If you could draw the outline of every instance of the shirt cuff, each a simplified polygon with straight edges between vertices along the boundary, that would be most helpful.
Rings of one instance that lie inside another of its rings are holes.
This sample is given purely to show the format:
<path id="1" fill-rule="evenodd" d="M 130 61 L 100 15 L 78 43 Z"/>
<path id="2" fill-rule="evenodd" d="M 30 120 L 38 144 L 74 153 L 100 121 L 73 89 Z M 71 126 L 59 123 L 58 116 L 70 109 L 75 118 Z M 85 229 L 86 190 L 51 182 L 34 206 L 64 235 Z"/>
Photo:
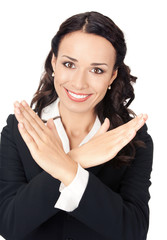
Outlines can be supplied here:
<path id="1" fill-rule="evenodd" d="M 61 193 L 54 207 L 65 211 L 70 212 L 77 208 L 85 190 L 86 189 L 89 177 L 89 172 L 80 166 L 79 162 L 78 164 L 78 168 L 77 173 L 75 177 L 71 183 L 67 186 L 66 186 L 61 182 L 59 189 L 59 190 Z"/>

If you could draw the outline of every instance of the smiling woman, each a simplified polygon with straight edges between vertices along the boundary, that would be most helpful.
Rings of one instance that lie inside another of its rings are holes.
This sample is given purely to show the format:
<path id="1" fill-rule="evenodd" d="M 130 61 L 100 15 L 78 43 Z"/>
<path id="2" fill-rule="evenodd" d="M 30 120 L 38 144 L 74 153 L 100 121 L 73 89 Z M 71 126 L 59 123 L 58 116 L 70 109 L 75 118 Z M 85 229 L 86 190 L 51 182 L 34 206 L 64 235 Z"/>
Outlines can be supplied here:
<path id="1" fill-rule="evenodd" d="M 0 234 L 7 239 L 29 239 L 33 240 L 50 239 L 105 240 L 109 239 L 126 240 L 142 240 L 146 239 L 149 223 L 149 210 L 148 203 L 150 198 L 149 191 L 153 152 L 153 143 L 146 126 L 147 114 L 136 115 L 128 108 L 134 97 L 134 90 L 132 85 L 137 79 L 130 74 L 130 68 L 124 64 L 124 60 L 126 53 L 126 46 L 123 33 L 111 19 L 97 12 L 87 12 L 72 16 L 62 23 L 57 33 L 52 39 L 51 48 L 45 63 L 45 71 L 41 78 L 40 84 L 29 106 L 25 101 L 14 103 L 14 115 L 9 115 L 6 126 L 2 130 L 0 157 Z"/>
<path id="2" fill-rule="evenodd" d="M 109 41 L 102 37 L 94 34 L 86 33 L 80 31 L 76 31 L 65 36 L 60 43 L 57 58 L 53 53 L 52 62 L 52 66 L 55 76 L 54 81 L 54 85 L 57 93 L 60 99 L 60 110 L 63 121 L 74 112 L 73 114 L 80 113 L 76 120 L 71 116 L 70 118 L 72 123 L 76 129 L 77 123 L 83 121 L 82 128 L 78 127 L 81 131 L 85 132 L 86 126 L 90 120 L 91 115 L 92 117 L 92 122 L 94 119 L 94 109 L 97 104 L 103 99 L 106 93 L 108 86 L 113 82 L 117 75 L 117 69 L 114 69 L 115 59 L 116 52 L 114 48 Z M 72 130 L 72 126 L 69 126 L 70 129 L 67 129 L 67 131 Z M 78 102 L 82 103 L 79 106 Z M 68 100 L 69 97 L 72 101 Z M 82 120 L 84 117 L 84 121 Z M 68 124 L 70 124 L 68 120 Z"/>

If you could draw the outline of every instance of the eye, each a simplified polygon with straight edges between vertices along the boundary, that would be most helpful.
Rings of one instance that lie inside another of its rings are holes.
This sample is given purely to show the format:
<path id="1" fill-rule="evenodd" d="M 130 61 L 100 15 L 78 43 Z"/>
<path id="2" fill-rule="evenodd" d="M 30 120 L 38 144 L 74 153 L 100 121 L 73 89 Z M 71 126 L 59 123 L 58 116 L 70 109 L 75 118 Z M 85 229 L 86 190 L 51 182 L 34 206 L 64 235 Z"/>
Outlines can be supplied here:
<path id="1" fill-rule="evenodd" d="M 98 68 L 94 68 L 90 71 L 97 74 L 102 74 L 104 71 L 102 69 Z"/>
<path id="2" fill-rule="evenodd" d="M 75 65 L 71 62 L 64 62 L 63 65 L 68 68 L 75 68 Z"/>

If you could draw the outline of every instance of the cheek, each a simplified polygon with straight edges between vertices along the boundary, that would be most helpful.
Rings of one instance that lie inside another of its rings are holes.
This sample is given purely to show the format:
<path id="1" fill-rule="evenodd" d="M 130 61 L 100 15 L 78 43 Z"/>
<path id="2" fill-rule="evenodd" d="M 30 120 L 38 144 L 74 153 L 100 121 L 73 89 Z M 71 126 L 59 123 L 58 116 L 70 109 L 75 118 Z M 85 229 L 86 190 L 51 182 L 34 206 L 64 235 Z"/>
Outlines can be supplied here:
<path id="1" fill-rule="evenodd" d="M 96 92 L 101 93 L 105 93 L 108 87 L 108 81 L 107 83 L 106 79 L 96 79 L 96 81 L 94 81 L 94 82 L 93 86 L 94 84 L 94 89 L 96 89 Z"/>
<path id="2" fill-rule="evenodd" d="M 109 85 L 107 81 L 103 81 L 99 82 L 98 85 L 97 83 L 95 88 L 94 88 L 96 92 L 96 96 L 97 102 L 99 102 L 103 99 L 106 94 L 108 86 Z"/>
<path id="3" fill-rule="evenodd" d="M 59 71 L 55 71 L 55 75 L 54 84 L 56 86 L 61 85 L 69 81 L 70 79 L 70 75 L 66 73 L 66 72 L 61 69 L 57 70 Z"/>

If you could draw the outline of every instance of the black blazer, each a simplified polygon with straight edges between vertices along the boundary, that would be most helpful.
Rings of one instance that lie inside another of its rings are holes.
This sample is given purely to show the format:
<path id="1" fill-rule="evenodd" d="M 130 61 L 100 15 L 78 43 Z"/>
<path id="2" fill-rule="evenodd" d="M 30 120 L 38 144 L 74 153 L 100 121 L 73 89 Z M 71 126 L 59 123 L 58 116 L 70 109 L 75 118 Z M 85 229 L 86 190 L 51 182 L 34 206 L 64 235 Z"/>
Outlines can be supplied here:
<path id="1" fill-rule="evenodd" d="M 60 195 L 59 189 L 60 181 L 54 178 L 38 166 L 31 156 L 29 151 L 18 130 L 16 117 L 11 114 L 7 120 L 7 125 L 3 129 L 1 135 L 0 164 L 0 235 L 9 240 L 18 240 L 22 239 L 27 240 L 100 240 L 145 240 L 147 235 L 149 220 L 149 213 L 148 202 L 150 198 L 148 189 L 150 185 L 150 174 L 152 169 L 153 143 L 151 138 L 147 131 L 147 126 L 145 125 L 138 131 L 137 137 L 146 143 L 147 148 L 138 148 L 135 158 L 130 167 L 124 166 L 118 169 L 113 167 L 110 161 L 106 163 L 95 167 L 87 168 L 90 174 L 87 186 L 79 205 L 74 211 L 70 212 L 63 211 L 53 207 Z"/>

